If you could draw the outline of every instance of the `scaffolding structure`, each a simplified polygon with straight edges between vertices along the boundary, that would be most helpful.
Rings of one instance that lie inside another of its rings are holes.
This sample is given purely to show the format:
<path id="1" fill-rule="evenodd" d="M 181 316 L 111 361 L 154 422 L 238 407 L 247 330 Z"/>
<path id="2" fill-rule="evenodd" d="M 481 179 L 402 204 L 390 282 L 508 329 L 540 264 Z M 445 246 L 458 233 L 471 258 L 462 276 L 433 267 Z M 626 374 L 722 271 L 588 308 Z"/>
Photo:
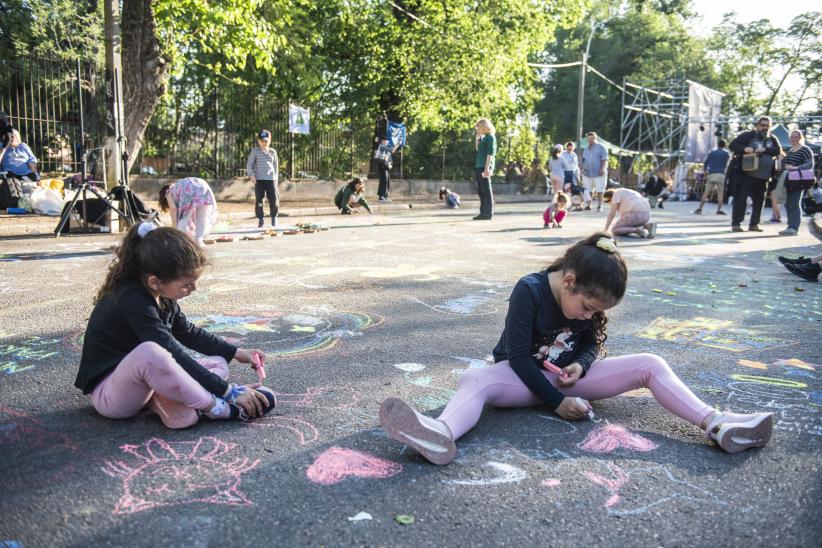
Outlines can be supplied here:
<path id="1" fill-rule="evenodd" d="M 689 121 L 688 104 L 690 82 L 685 79 L 671 79 L 662 81 L 634 83 L 623 80 L 622 93 L 622 106 L 620 136 L 620 147 L 626 152 L 633 155 L 648 154 L 655 158 L 654 169 L 669 164 L 684 155 L 687 142 L 687 133 Z M 714 125 L 717 121 L 708 121 Z"/>

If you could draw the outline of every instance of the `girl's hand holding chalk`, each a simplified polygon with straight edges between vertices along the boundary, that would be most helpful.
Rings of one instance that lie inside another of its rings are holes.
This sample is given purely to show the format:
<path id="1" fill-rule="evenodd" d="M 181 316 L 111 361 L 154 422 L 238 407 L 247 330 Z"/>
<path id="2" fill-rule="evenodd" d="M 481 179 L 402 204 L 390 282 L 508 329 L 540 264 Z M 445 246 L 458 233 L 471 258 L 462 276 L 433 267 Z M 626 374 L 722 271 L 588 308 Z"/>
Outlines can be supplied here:
<path id="1" fill-rule="evenodd" d="M 238 348 L 235 354 L 234 359 L 240 362 L 250 364 L 261 382 L 266 378 L 264 367 L 264 361 L 266 357 L 265 353 L 257 349 L 240 349 Z"/>
<path id="2" fill-rule="evenodd" d="M 563 368 L 564 375 L 561 375 L 558 380 L 558 385 L 563 388 L 569 388 L 575 385 L 583 373 L 583 369 L 581 365 L 577 363 L 573 363 Z"/>
<path id="3" fill-rule="evenodd" d="M 589 403 L 579 397 L 575 398 L 578 407 L 581 411 L 584 409 L 587 416 L 588 420 L 594 420 L 595 416 Z"/>
<path id="4" fill-rule="evenodd" d="M 263 364 L 263 359 L 261 353 L 254 353 L 253 355 L 254 367 L 260 382 L 264 381 L 266 375 Z"/>

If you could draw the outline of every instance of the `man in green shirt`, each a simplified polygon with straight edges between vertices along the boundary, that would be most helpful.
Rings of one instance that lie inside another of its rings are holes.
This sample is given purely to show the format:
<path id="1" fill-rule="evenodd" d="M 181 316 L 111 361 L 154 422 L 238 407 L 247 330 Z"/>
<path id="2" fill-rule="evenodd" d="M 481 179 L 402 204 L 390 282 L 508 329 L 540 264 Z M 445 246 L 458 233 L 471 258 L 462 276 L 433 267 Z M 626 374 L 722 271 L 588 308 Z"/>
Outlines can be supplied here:
<path id="1" fill-rule="evenodd" d="M 497 146 L 494 126 L 487 118 L 480 118 L 475 125 L 476 135 L 475 146 L 477 151 L 475 163 L 475 171 L 477 190 L 480 201 L 480 213 L 472 219 L 476 220 L 491 220 L 493 215 L 493 195 L 491 185 L 491 177 L 493 173 Z"/>

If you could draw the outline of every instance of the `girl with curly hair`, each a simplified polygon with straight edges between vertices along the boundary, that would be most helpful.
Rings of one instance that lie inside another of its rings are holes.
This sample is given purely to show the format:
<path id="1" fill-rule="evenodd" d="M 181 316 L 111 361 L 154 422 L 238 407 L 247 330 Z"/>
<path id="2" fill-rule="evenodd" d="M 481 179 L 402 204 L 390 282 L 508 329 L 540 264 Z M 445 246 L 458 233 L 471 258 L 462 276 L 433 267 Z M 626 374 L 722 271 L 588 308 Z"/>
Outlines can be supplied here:
<path id="1" fill-rule="evenodd" d="M 604 353 L 607 319 L 605 312 L 620 302 L 626 290 L 627 267 L 610 233 L 599 232 L 573 245 L 546 269 L 521 278 L 512 292 L 504 329 L 493 354 L 496 365 L 479 369 L 471 369 L 461 377 L 455 394 L 437 419 L 421 415 L 399 398 L 389 398 L 381 403 L 380 424 L 393 439 L 410 446 L 434 464 L 447 464 L 456 456 L 456 441 L 477 423 L 485 404 L 501 407 L 529 407 L 545 403 L 565 420 L 578 420 L 590 416 L 590 401 L 603 399 L 641 388 L 648 388 L 660 404 L 671 412 L 701 428 L 726 451 L 734 453 L 752 447 L 765 445 L 771 436 L 773 413 L 738 414 L 718 411 L 701 401 L 683 383 L 661 357 L 649 353 L 606 358 Z"/>

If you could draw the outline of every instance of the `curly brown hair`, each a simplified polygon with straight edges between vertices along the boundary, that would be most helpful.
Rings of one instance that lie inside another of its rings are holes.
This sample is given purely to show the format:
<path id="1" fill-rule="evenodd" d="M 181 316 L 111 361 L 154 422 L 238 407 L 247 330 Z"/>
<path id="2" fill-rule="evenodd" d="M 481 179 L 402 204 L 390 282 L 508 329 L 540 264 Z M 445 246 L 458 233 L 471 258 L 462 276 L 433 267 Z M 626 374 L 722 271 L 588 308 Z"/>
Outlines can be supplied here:
<path id="1" fill-rule="evenodd" d="M 138 232 L 141 222 L 132 226 L 126 234 L 117 250 L 116 255 L 109 266 L 107 275 L 93 302 L 98 303 L 104 296 L 114 291 L 126 281 L 137 280 L 145 283 L 145 278 L 152 274 L 165 283 L 198 272 L 208 264 L 208 257 L 200 246 L 184 232 L 170 227 L 155 228 L 142 237 Z"/>
<path id="2" fill-rule="evenodd" d="M 623 297 L 626 290 L 628 276 L 627 265 L 619 251 L 611 251 L 597 245 L 600 239 L 606 238 L 609 244 L 616 245 L 612 235 L 606 232 L 597 232 L 569 247 L 563 256 L 557 259 L 547 268 L 548 272 L 560 271 L 573 272 L 575 276 L 575 283 L 571 291 L 575 293 L 580 293 L 615 306 Z M 600 355 L 605 355 L 605 343 L 607 339 L 606 327 L 608 322 L 606 312 L 597 312 L 591 317 L 594 340 Z"/>

